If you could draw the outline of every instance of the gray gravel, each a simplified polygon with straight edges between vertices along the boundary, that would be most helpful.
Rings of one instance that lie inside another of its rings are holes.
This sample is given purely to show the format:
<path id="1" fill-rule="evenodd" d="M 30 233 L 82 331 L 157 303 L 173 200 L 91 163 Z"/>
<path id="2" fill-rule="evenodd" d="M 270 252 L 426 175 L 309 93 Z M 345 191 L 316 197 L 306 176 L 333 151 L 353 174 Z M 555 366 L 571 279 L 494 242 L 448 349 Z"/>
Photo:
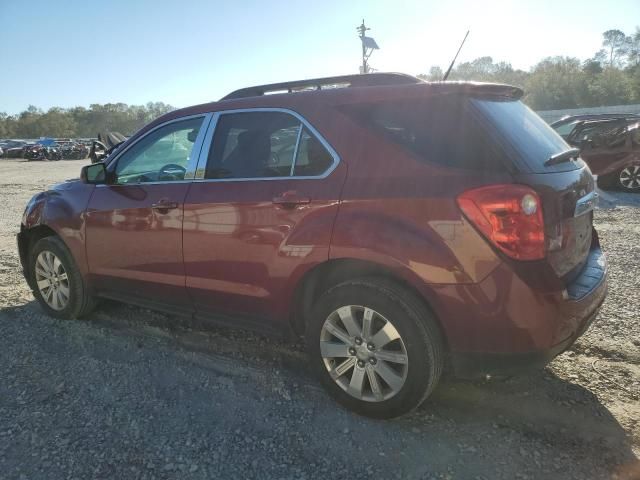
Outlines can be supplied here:
<path id="1" fill-rule="evenodd" d="M 14 237 L 26 200 L 47 184 L 76 175 L 82 161 L 38 162 L 1 161 L 0 170 L 0 270 L 0 477 L 13 479 L 92 478 L 312 478 L 517 479 L 550 478 L 640 478 L 637 456 L 640 452 L 640 331 L 639 326 L 640 200 L 620 194 L 608 194 L 595 219 L 611 265 L 610 294 L 595 324 L 574 347 L 541 372 L 501 382 L 466 382 L 447 380 L 418 412 L 394 421 L 374 421 L 353 415 L 335 404 L 309 375 L 303 347 L 231 330 L 189 324 L 181 319 L 107 301 L 85 321 L 57 321 L 42 314 L 20 275 Z"/>

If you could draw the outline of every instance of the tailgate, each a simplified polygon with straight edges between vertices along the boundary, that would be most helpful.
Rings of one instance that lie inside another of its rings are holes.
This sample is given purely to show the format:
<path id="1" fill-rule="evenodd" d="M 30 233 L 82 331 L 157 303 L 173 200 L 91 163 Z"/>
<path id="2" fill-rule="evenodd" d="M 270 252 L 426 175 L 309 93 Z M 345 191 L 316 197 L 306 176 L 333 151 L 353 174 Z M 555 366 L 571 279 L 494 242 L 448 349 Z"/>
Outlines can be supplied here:
<path id="1" fill-rule="evenodd" d="M 571 282 L 585 264 L 591 246 L 592 236 L 593 210 L 597 198 L 594 179 L 587 165 L 579 158 L 567 153 L 572 148 L 536 114 L 521 102 L 510 99 L 479 98 L 472 100 L 472 104 L 489 122 L 507 156 L 513 161 L 515 182 L 530 186 L 538 192 L 541 200 L 544 219 L 547 256 L 546 260 L 558 277 Z"/>
<path id="2" fill-rule="evenodd" d="M 587 166 L 569 171 L 544 174 L 519 174 L 515 176 L 518 183 L 529 185 L 537 191 L 541 198 L 545 227 L 545 234 L 547 246 L 547 260 L 558 277 L 564 277 L 570 282 L 581 270 L 588 256 L 592 244 L 593 211 L 597 198 L 594 180 Z"/>

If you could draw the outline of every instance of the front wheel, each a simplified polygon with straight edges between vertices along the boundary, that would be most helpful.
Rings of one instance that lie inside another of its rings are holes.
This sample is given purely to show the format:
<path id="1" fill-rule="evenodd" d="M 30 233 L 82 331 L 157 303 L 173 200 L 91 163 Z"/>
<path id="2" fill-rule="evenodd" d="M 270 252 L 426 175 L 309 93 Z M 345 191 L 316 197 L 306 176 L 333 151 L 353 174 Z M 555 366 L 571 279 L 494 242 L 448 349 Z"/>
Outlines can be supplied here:
<path id="1" fill-rule="evenodd" d="M 45 312 L 50 316 L 67 319 L 77 318 L 90 312 L 94 305 L 94 299 L 89 295 L 82 276 L 75 263 L 71 254 L 63 242 L 58 237 L 45 237 L 36 242 L 29 254 L 29 271 L 31 276 L 34 295 Z"/>
<path id="2" fill-rule="evenodd" d="M 443 369 L 443 350 L 440 332 L 431 313 L 414 295 L 393 283 L 381 278 L 364 278 L 339 284 L 324 294 L 314 306 L 306 334 L 306 340 L 312 365 L 326 389 L 339 403 L 360 414 L 376 418 L 392 418 L 406 413 L 418 407 L 435 388 Z"/>

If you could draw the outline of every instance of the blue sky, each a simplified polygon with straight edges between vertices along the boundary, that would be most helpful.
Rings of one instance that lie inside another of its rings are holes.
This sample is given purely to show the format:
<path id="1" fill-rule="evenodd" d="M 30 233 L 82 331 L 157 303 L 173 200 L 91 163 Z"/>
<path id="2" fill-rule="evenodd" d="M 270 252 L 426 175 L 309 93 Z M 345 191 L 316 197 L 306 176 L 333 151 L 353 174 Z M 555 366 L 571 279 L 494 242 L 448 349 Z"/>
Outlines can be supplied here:
<path id="1" fill-rule="evenodd" d="M 516 68 L 528 68 L 544 57 L 558 54 L 587 58 L 600 48 L 601 32 L 616 27 L 630 35 L 640 23 L 640 0 L 535 0 L 503 1 L 477 0 L 313 1 L 117 0 L 62 0 L 56 1 L 0 0 L 0 110 L 14 114 L 32 104 L 45 109 L 55 106 L 66 107 L 110 102 L 141 103 L 160 100 L 179 107 L 214 100 L 234 89 L 255 84 L 358 72 L 360 46 L 355 29 L 364 17 L 381 49 L 372 55 L 370 65 L 382 71 L 400 71 L 412 74 L 426 73 L 431 65 L 447 66 L 467 28 L 472 30 L 458 61 L 464 61 L 486 55 L 509 62 Z"/>

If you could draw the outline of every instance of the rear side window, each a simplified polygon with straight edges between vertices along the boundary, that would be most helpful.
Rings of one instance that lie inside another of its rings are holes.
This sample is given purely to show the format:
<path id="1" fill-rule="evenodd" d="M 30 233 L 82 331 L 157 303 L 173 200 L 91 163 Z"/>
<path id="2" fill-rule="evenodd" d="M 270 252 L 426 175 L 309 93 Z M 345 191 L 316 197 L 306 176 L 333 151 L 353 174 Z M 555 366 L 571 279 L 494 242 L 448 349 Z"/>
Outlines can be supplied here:
<path id="1" fill-rule="evenodd" d="M 505 169 L 504 155 L 498 146 L 494 144 L 485 130 L 468 107 L 465 99 L 458 97 L 434 97 L 429 99 L 406 102 L 385 102 L 347 107 L 347 112 L 374 131 L 383 135 L 389 140 L 403 147 L 410 152 L 419 160 L 456 168 L 479 170 L 501 171 Z"/>
<path id="2" fill-rule="evenodd" d="M 333 163 L 333 158 L 331 155 L 316 137 L 311 134 L 305 127 L 301 135 L 298 152 L 295 164 L 294 175 L 299 176 L 316 176 L 321 175 L 331 167 Z"/>
<path id="3" fill-rule="evenodd" d="M 326 172 L 333 164 L 333 158 L 321 142 L 293 115 L 283 112 L 240 112 L 221 115 L 218 121 L 208 159 L 205 178 L 212 179 L 235 179 L 304 176 L 319 176 Z"/>
<path id="4" fill-rule="evenodd" d="M 529 168 L 535 173 L 544 173 L 550 171 L 566 171 L 578 168 L 578 164 L 574 162 L 565 162 L 550 166 L 543 165 L 551 156 L 570 149 L 569 145 L 542 119 L 520 101 L 508 100 L 473 99 L 471 101 L 487 118 L 493 124 L 508 143 L 526 163 Z"/>

